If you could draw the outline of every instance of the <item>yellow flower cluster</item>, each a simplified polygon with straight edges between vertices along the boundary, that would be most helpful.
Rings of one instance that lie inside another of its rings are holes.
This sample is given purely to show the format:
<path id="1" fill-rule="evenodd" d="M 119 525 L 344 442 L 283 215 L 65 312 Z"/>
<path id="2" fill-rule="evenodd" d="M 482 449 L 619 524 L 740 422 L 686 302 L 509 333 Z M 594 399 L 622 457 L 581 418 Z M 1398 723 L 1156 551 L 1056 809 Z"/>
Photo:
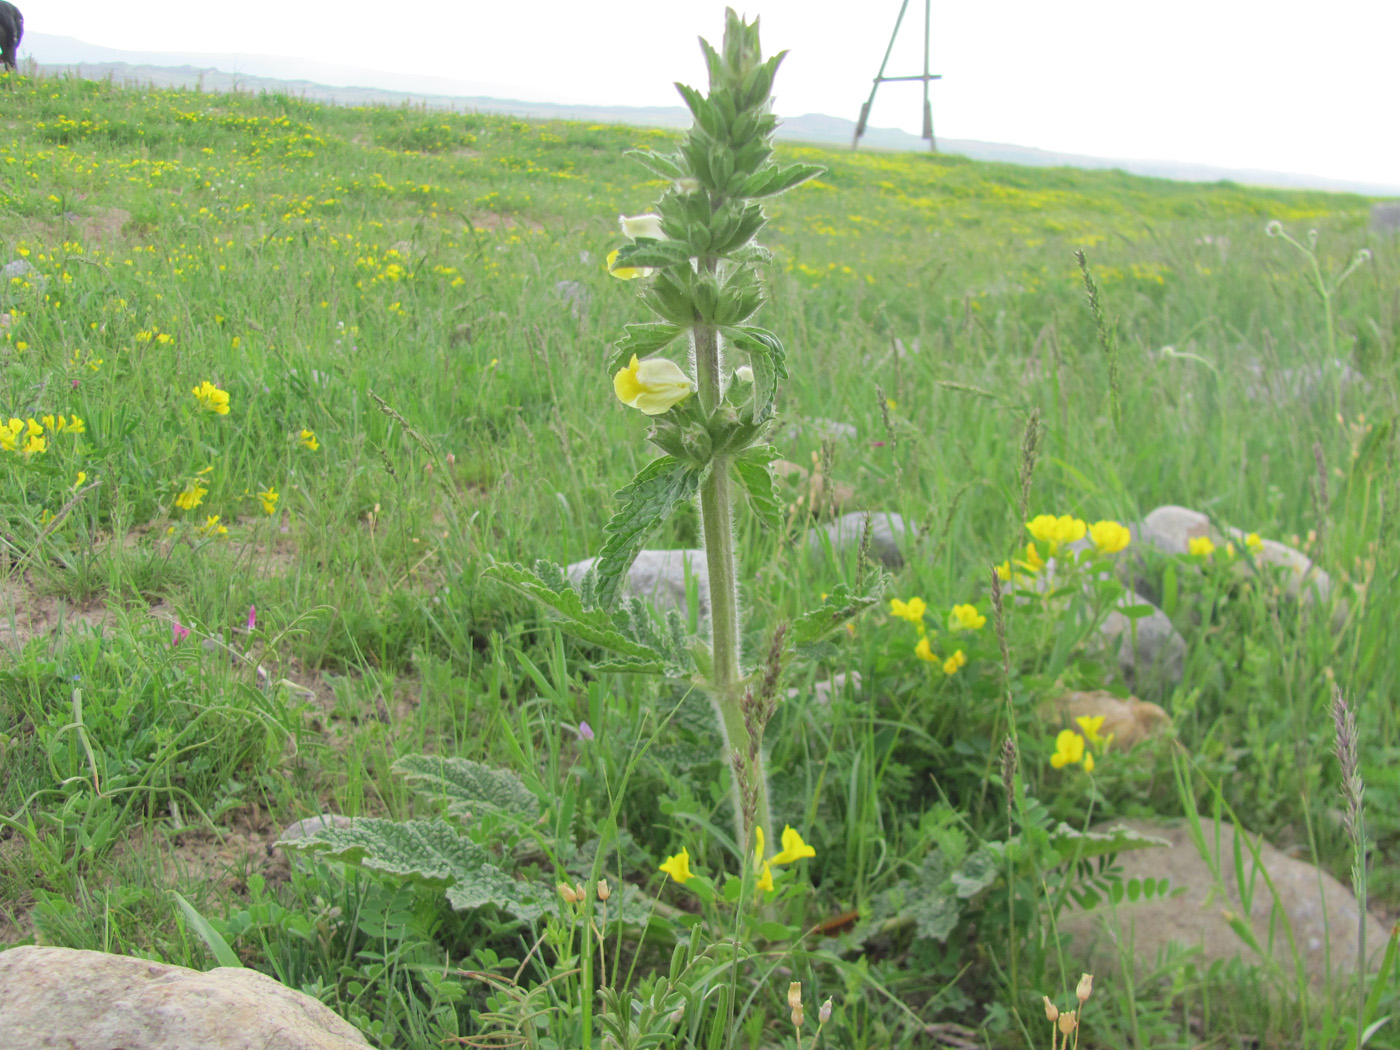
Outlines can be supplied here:
<path id="1" fill-rule="evenodd" d="M 7 421 L 0 420 L 0 450 L 21 454 L 27 457 L 47 451 L 50 438 L 59 433 L 66 432 L 74 434 L 85 433 L 85 423 L 78 415 L 65 416 L 43 415 L 40 420 L 12 418 Z"/>
<path id="2" fill-rule="evenodd" d="M 194 396 L 206 410 L 222 415 L 227 415 L 230 409 L 229 400 L 229 394 L 208 381 L 204 381 L 192 390 Z"/>
<path id="3" fill-rule="evenodd" d="M 919 637 L 914 650 L 916 657 L 923 661 L 940 665 L 947 676 L 951 676 L 967 664 L 968 659 L 963 649 L 958 649 L 946 658 L 933 650 L 924 620 L 927 606 L 922 597 L 914 596 L 906 601 L 896 598 L 890 601 L 891 616 L 908 621 L 916 627 Z M 954 605 L 948 617 L 948 628 L 951 633 L 980 630 L 986 623 L 986 617 L 971 604 Z"/>
<path id="4" fill-rule="evenodd" d="M 755 826 L 754 868 L 759 874 L 755 889 L 772 892 L 775 888 L 773 880 L 773 867 L 794 863 L 799 859 L 815 857 L 815 849 L 806 843 L 798 832 L 789 826 L 785 826 L 781 836 L 781 851 L 771 858 L 765 857 L 766 849 L 765 835 L 761 826 Z M 674 881 L 683 884 L 697 875 L 691 870 L 688 849 L 683 847 L 679 853 L 666 859 L 659 867 L 660 871 L 670 876 Z"/>
<path id="5" fill-rule="evenodd" d="M 1061 730 L 1056 739 L 1056 749 L 1050 760 L 1053 769 L 1062 769 L 1068 766 L 1082 763 L 1086 772 L 1092 773 L 1095 766 L 1094 750 L 1106 751 L 1112 742 L 1114 734 L 1101 735 L 1100 730 L 1105 719 L 1102 715 L 1092 716 L 1080 716 L 1075 719 L 1080 731 L 1069 729 Z"/>

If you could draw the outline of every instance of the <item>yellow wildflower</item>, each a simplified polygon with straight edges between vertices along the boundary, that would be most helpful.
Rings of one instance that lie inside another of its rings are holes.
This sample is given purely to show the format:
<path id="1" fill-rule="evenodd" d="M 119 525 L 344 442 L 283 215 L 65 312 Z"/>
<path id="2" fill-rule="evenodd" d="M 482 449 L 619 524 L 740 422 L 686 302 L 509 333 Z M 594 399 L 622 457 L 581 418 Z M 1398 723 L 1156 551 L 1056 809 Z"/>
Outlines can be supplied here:
<path id="1" fill-rule="evenodd" d="M 29 456 L 46 451 L 47 447 L 47 440 L 40 434 L 31 434 L 21 450 L 25 456 Z"/>
<path id="2" fill-rule="evenodd" d="M 683 884 L 695 875 L 690 869 L 688 849 L 683 847 L 679 854 L 669 857 L 658 869 L 669 875 L 677 882 Z"/>
<path id="3" fill-rule="evenodd" d="M 302 429 L 299 436 L 300 442 L 307 448 L 312 451 L 317 451 L 320 447 L 319 442 L 314 432 L 309 429 Z"/>
<path id="4" fill-rule="evenodd" d="M 1078 733 L 1068 728 L 1060 732 L 1056 739 L 1056 750 L 1050 759 L 1052 767 L 1059 769 L 1063 768 L 1067 765 L 1077 764 L 1083 761 L 1085 753 L 1085 739 Z"/>
<path id="5" fill-rule="evenodd" d="M 946 675 L 951 676 L 967 663 L 967 658 L 963 650 L 959 649 L 952 655 L 943 662 L 943 670 Z"/>
<path id="6" fill-rule="evenodd" d="M 176 506 L 183 510 L 191 510 L 198 506 L 209 490 L 206 486 L 195 480 L 186 489 L 175 498 Z"/>
<path id="7" fill-rule="evenodd" d="M 65 428 L 71 433 L 85 433 L 85 424 L 82 418 L 72 414 Z"/>
<path id="8" fill-rule="evenodd" d="M 1106 748 L 1112 741 L 1114 734 L 1100 735 L 1099 731 L 1106 717 L 1099 715 L 1095 716 L 1080 716 L 1075 719 L 1087 741 L 1095 747 Z"/>
<path id="9" fill-rule="evenodd" d="M 192 393 L 206 410 L 222 415 L 227 415 L 229 411 L 229 394 L 225 391 L 220 389 L 206 379 L 200 386 L 193 388 Z"/>
<path id="10" fill-rule="evenodd" d="M 907 602 L 897 599 L 890 599 L 890 611 L 893 616 L 904 619 L 916 625 L 921 623 L 927 608 L 926 604 L 921 597 L 913 597 Z"/>
<path id="11" fill-rule="evenodd" d="M 1024 560 L 1018 560 L 1016 564 L 1033 574 L 1039 572 L 1046 564 L 1039 554 L 1034 542 L 1026 544 L 1026 556 Z"/>
<path id="12" fill-rule="evenodd" d="M 1089 535 L 1097 551 L 1102 554 L 1110 554 L 1123 550 L 1131 541 L 1131 531 L 1117 521 L 1103 520 L 1089 526 Z"/>
<path id="13" fill-rule="evenodd" d="M 1092 773 L 1094 769 L 1095 763 L 1094 755 L 1090 752 L 1086 751 L 1083 762 L 1086 773 Z"/>
<path id="14" fill-rule="evenodd" d="M 275 514 L 279 498 L 279 494 L 270 486 L 268 490 L 258 492 L 257 497 L 261 502 L 264 512 L 269 515 Z"/>
<path id="15" fill-rule="evenodd" d="M 939 662 L 939 657 L 932 652 L 929 639 L 926 635 L 920 638 L 915 648 L 915 654 L 918 658 L 927 662 Z"/>
<path id="16" fill-rule="evenodd" d="M 1217 547 L 1208 536 L 1192 537 L 1188 544 L 1188 553 L 1192 556 L 1196 556 L 1209 557 Z"/>
<path id="17" fill-rule="evenodd" d="M 203 535 L 210 536 L 218 536 L 227 535 L 228 531 L 227 527 L 220 524 L 221 515 L 208 515 L 204 524 L 198 529 Z"/>
<path id="18" fill-rule="evenodd" d="M 1245 539 L 1245 547 L 1252 553 L 1257 553 L 1263 549 L 1263 541 L 1258 533 L 1249 533 Z"/>
<path id="19" fill-rule="evenodd" d="M 975 606 L 970 604 L 961 604 L 953 607 L 949 622 L 950 631 L 977 630 L 986 625 L 986 617 L 978 612 Z"/>
<path id="20" fill-rule="evenodd" d="M 619 215 L 619 221 L 623 234 L 631 239 L 642 238 L 661 240 L 667 239 L 661 228 L 661 217 L 653 212 L 633 217 Z"/>
<path id="21" fill-rule="evenodd" d="M 785 826 L 781 839 L 783 849 L 769 862 L 773 865 L 789 864 L 801 859 L 815 856 L 815 849 L 804 842 L 800 834 L 789 826 Z"/>
<path id="22" fill-rule="evenodd" d="M 775 889 L 772 875 L 771 864 L 766 861 L 763 865 L 761 874 L 756 885 L 756 891 L 767 891 L 771 892 Z"/>
<path id="23" fill-rule="evenodd" d="M 614 378 L 615 394 L 622 402 L 651 416 L 662 414 L 692 394 L 696 388 L 690 378 L 675 362 L 663 357 L 650 358 L 641 363 L 634 353 L 627 367 L 617 372 Z"/>
<path id="24" fill-rule="evenodd" d="M 74 489 L 80 488 L 85 482 L 87 478 L 87 474 L 83 471 L 79 471 L 75 481 L 71 487 Z"/>
<path id="25" fill-rule="evenodd" d="M 1009 559 L 994 567 L 999 579 L 1004 582 L 1010 582 L 1012 578 L 1012 573 Z"/>
<path id="26" fill-rule="evenodd" d="M 755 843 L 754 861 L 756 867 L 764 862 L 765 846 L 765 838 L 763 829 L 761 825 L 755 825 Z"/>
<path id="27" fill-rule="evenodd" d="M 1048 544 L 1050 554 L 1055 554 L 1061 544 L 1074 542 L 1083 538 L 1087 530 L 1086 524 L 1083 520 L 1067 515 L 1056 517 L 1052 515 L 1039 515 L 1026 525 L 1035 540 Z"/>

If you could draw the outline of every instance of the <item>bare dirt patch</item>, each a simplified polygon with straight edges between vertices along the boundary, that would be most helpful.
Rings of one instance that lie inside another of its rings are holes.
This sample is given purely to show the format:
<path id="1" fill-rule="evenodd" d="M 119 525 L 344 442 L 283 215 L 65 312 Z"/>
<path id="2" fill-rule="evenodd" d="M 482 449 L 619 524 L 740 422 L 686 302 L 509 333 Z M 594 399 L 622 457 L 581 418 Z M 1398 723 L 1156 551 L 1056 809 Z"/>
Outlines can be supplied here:
<path id="1" fill-rule="evenodd" d="M 27 573 L 19 578 L 12 577 L 0 579 L 0 656 L 7 650 L 17 652 L 33 638 L 52 635 L 63 630 L 100 630 L 111 625 L 115 616 L 101 600 L 75 604 L 58 597 L 39 593 Z"/>

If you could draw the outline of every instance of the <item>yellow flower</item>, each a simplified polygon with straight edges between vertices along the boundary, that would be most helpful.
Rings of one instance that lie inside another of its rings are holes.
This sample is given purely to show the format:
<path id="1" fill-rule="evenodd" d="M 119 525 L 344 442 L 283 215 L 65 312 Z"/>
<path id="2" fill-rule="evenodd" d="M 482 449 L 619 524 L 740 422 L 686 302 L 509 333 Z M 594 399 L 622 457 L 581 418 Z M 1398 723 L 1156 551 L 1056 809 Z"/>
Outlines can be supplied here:
<path id="1" fill-rule="evenodd" d="M 683 884 L 695 875 L 690 869 L 688 849 L 683 847 L 679 854 L 669 857 L 658 869 L 669 875 L 677 882 Z"/>
<path id="2" fill-rule="evenodd" d="M 315 433 L 309 429 L 302 429 L 299 436 L 300 442 L 307 448 L 312 451 L 317 451 L 320 446 Z"/>
<path id="3" fill-rule="evenodd" d="M 73 414 L 68 421 L 66 429 L 71 433 L 85 433 L 85 424 L 81 417 Z"/>
<path id="4" fill-rule="evenodd" d="M 1080 716 L 1075 719 L 1087 741 L 1095 747 L 1105 748 L 1112 742 L 1114 734 L 1110 733 L 1106 736 L 1100 735 L 1099 731 L 1105 719 L 1101 714 L 1094 716 Z"/>
<path id="5" fill-rule="evenodd" d="M 208 381 L 204 381 L 200 386 L 193 388 L 192 392 L 196 398 L 206 410 L 222 415 L 227 415 L 229 411 L 229 394 Z"/>
<path id="6" fill-rule="evenodd" d="M 25 456 L 29 456 L 46 451 L 47 445 L 46 439 L 40 434 L 31 434 L 27 441 L 21 450 Z"/>
<path id="7" fill-rule="evenodd" d="M 815 849 L 804 842 L 800 834 L 789 826 L 785 826 L 781 839 L 783 850 L 770 860 L 772 865 L 790 864 L 802 858 L 815 857 Z"/>
<path id="8" fill-rule="evenodd" d="M 999 579 L 1004 582 L 1009 582 L 1012 578 L 1012 573 L 1009 559 L 994 568 Z"/>
<path id="9" fill-rule="evenodd" d="M 1039 515 L 1026 525 L 1035 540 L 1047 543 L 1051 554 L 1055 554 L 1060 544 L 1074 542 L 1083 538 L 1087 530 L 1086 524 L 1083 520 L 1067 515 L 1056 517 L 1052 515 Z"/>
<path id="10" fill-rule="evenodd" d="M 1207 536 L 1190 538 L 1188 545 L 1188 553 L 1192 556 L 1196 556 L 1209 557 L 1214 551 L 1216 547 L 1212 540 Z"/>
<path id="11" fill-rule="evenodd" d="M 756 885 L 756 891 L 774 891 L 774 886 L 771 867 L 770 863 L 766 862 L 763 865 L 761 874 Z"/>
<path id="12" fill-rule="evenodd" d="M 943 668 L 945 675 L 951 676 L 967 663 L 967 657 L 963 651 L 960 649 L 944 661 Z"/>
<path id="13" fill-rule="evenodd" d="M 617 261 L 619 254 L 619 249 L 614 249 L 607 257 L 607 269 L 611 275 L 620 279 L 627 280 L 650 276 L 654 271 L 652 267 L 636 267 L 618 266 Z"/>
<path id="14" fill-rule="evenodd" d="M 1257 553 L 1263 549 L 1263 541 L 1258 533 L 1249 533 L 1245 539 L 1245 547 L 1252 553 Z"/>
<path id="15" fill-rule="evenodd" d="M 272 487 L 267 490 L 258 492 L 257 497 L 261 502 L 263 509 L 266 514 L 271 515 L 276 512 L 279 495 Z"/>
<path id="16" fill-rule="evenodd" d="M 986 617 L 978 612 L 975 606 L 970 604 L 961 604 L 953 607 L 949 622 L 950 631 L 977 630 L 986 625 Z"/>
<path id="17" fill-rule="evenodd" d="M 1093 754 L 1090 752 L 1086 752 L 1084 756 L 1084 766 L 1086 773 L 1092 773 L 1095 765 L 1095 760 Z"/>
<path id="18" fill-rule="evenodd" d="M 918 658 L 927 662 L 939 662 L 939 657 L 932 652 L 930 645 L 929 638 L 926 636 L 920 638 L 915 648 L 915 654 Z"/>
<path id="19" fill-rule="evenodd" d="M 636 355 L 632 355 L 629 365 L 615 374 L 614 381 L 615 394 L 622 402 L 650 416 L 662 414 L 694 392 L 695 387 L 687 374 L 674 362 L 666 358 L 659 357 L 640 362 Z"/>
<path id="20" fill-rule="evenodd" d="M 1124 549 L 1131 541 L 1131 531 L 1118 522 L 1110 520 L 1102 520 L 1089 527 L 1089 535 L 1097 551 L 1103 554 L 1115 553 Z"/>
<path id="21" fill-rule="evenodd" d="M 761 825 L 755 825 L 755 843 L 754 862 L 756 867 L 764 862 L 765 846 L 765 838 L 763 829 Z"/>
<path id="22" fill-rule="evenodd" d="M 79 488 L 83 485 L 87 478 L 87 474 L 83 471 L 79 471 L 75 481 L 71 487 L 75 489 Z"/>
<path id="23" fill-rule="evenodd" d="M 1051 766 L 1057 769 L 1063 768 L 1067 765 L 1076 764 L 1084 760 L 1085 750 L 1085 739 L 1078 733 L 1068 728 L 1060 732 L 1056 739 L 1056 751 L 1051 757 Z"/>
<path id="24" fill-rule="evenodd" d="M 218 536 L 227 535 L 228 531 L 227 527 L 220 524 L 220 515 L 208 515 L 204 524 L 198 529 L 203 535 L 210 536 Z"/>
<path id="25" fill-rule="evenodd" d="M 191 510 L 198 506 L 208 491 L 208 488 L 199 482 L 193 482 L 181 493 L 175 499 L 176 506 L 183 510 Z"/>
<path id="26" fill-rule="evenodd" d="M 927 608 L 926 604 L 921 597 L 913 597 L 907 602 L 897 599 L 890 599 L 890 611 L 893 616 L 904 619 L 916 625 L 921 623 Z"/>
<path id="27" fill-rule="evenodd" d="M 1026 558 L 1015 563 L 1031 573 L 1037 573 L 1047 564 L 1040 556 L 1034 542 L 1026 544 Z"/>

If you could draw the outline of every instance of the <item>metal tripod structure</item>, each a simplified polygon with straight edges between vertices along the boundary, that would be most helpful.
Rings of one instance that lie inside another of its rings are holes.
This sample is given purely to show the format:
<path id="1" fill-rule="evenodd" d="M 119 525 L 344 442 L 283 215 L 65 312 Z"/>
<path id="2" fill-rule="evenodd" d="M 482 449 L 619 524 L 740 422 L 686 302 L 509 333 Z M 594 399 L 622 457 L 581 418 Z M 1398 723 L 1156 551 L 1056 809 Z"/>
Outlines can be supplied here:
<path id="1" fill-rule="evenodd" d="M 860 139 L 865 132 L 869 115 L 877 90 L 881 83 L 901 81 L 923 81 L 923 125 L 922 138 L 930 142 L 930 150 L 936 152 L 937 147 L 933 129 L 932 113 L 929 95 L 930 81 L 941 79 L 941 75 L 933 75 L 929 73 L 930 50 L 930 17 L 931 0 L 925 0 L 925 17 L 923 74 L 919 75 L 891 77 L 885 76 L 885 71 L 910 0 L 903 0 L 885 55 L 874 81 L 869 99 L 862 105 L 852 142 L 852 149 L 856 149 Z"/>

